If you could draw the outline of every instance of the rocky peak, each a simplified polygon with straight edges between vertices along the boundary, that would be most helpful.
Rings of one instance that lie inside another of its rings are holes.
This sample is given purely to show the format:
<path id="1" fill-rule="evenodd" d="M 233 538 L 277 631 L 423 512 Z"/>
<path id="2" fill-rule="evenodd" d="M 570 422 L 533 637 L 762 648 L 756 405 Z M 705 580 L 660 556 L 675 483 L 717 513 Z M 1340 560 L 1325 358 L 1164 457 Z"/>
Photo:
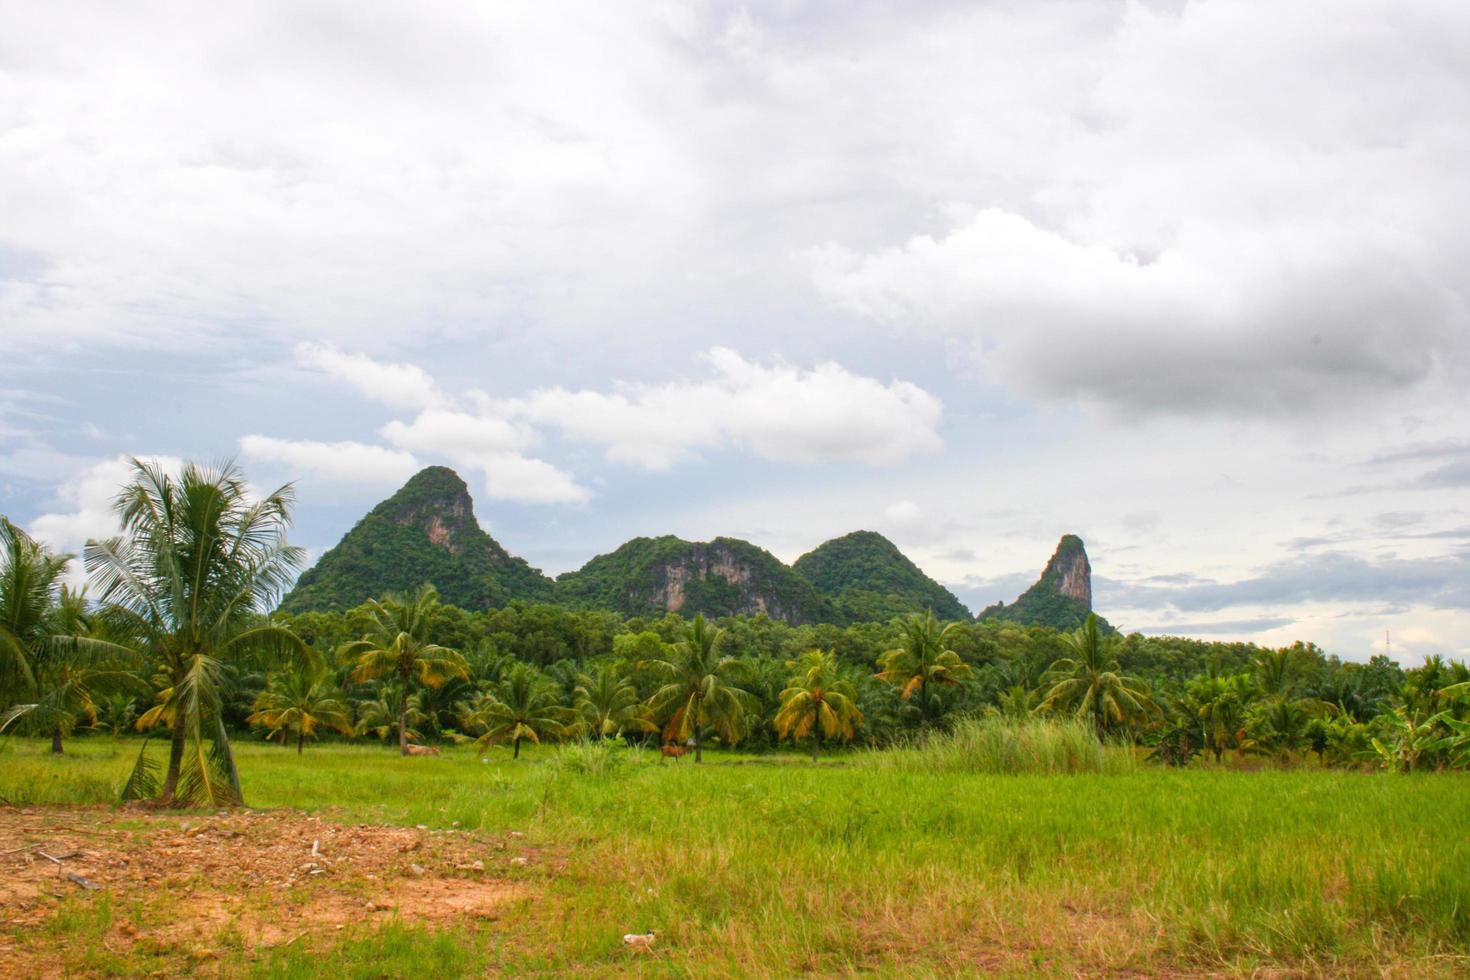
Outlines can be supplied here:
<path id="1" fill-rule="evenodd" d="M 383 505 L 391 511 L 393 522 L 401 526 L 422 528 L 431 544 L 440 547 L 457 556 L 464 552 L 466 524 L 474 524 L 473 505 L 467 486 L 454 470 L 441 466 L 431 466 L 419 472 Z"/>
<path id="2" fill-rule="evenodd" d="M 1067 534 L 1060 539 L 1057 548 L 1043 572 L 1042 581 L 1051 584 L 1058 593 L 1086 604 L 1089 611 L 1092 606 L 1092 594 L 1090 578 L 1091 569 L 1083 541 L 1077 535 Z"/>

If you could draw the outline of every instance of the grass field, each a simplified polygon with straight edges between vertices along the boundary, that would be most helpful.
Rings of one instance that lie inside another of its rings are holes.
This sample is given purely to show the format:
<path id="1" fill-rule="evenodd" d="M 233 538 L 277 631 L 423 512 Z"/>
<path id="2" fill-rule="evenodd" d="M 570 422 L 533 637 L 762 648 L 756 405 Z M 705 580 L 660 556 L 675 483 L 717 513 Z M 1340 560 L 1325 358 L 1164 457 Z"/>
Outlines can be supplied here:
<path id="1" fill-rule="evenodd" d="M 402 909 L 275 947 L 249 943 L 226 921 L 204 951 L 110 942 L 108 937 L 177 915 L 190 899 L 176 888 L 126 897 L 71 888 L 38 927 L 4 926 L 14 950 L 53 957 L 57 972 L 217 972 L 224 975 L 451 975 L 461 973 L 710 975 L 1036 973 L 1255 973 L 1465 975 L 1470 966 L 1470 781 L 1457 774 L 1403 776 L 1323 771 L 1164 771 L 1145 765 L 1102 774 L 974 776 L 854 752 L 814 766 L 802 756 L 742 757 L 711 753 L 703 767 L 625 750 L 603 755 L 534 747 L 514 764 L 502 749 L 486 764 L 468 750 L 448 750 L 442 758 L 402 758 L 381 747 L 328 745 L 297 754 L 257 743 L 238 747 L 246 794 L 252 808 L 309 812 L 334 822 L 446 829 L 471 844 L 509 839 L 531 857 L 487 869 L 521 889 L 498 917 L 426 926 Z M 137 743 L 74 739 L 65 758 L 49 757 L 44 743 L 12 739 L 0 751 L 0 795 L 15 804 L 109 804 L 130 766 Z M 272 897 L 283 910 L 312 901 L 310 879 Z M 657 931 L 654 949 L 642 955 L 623 947 L 624 932 Z M 377 878 L 349 884 L 367 894 L 383 883 Z M 74 825 L 89 810 L 56 817 Z"/>

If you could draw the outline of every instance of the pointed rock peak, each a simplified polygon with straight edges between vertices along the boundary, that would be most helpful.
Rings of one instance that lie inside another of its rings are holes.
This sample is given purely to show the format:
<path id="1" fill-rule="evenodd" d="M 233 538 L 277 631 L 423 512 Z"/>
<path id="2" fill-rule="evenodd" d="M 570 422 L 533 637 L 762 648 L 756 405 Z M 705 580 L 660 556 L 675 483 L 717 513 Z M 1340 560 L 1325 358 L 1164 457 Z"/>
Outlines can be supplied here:
<path id="1" fill-rule="evenodd" d="M 1092 592 L 1090 578 L 1090 565 L 1082 539 L 1075 534 L 1066 534 L 1061 538 L 1055 551 L 1043 572 L 1042 581 L 1048 584 L 1058 593 L 1086 604 L 1090 611 L 1092 603 Z"/>
<path id="2" fill-rule="evenodd" d="M 376 508 L 397 525 L 421 527 L 431 543 L 458 556 L 464 549 L 466 532 L 473 528 L 478 529 L 473 512 L 473 502 L 466 484 L 455 471 L 443 466 L 430 466 L 411 478 L 396 493 Z"/>

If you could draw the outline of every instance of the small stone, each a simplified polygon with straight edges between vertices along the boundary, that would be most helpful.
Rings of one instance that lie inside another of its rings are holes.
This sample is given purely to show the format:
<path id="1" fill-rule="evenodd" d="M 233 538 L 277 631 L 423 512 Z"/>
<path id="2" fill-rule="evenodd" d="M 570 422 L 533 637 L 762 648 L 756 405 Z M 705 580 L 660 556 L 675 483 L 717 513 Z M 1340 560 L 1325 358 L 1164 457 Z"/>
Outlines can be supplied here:
<path id="1" fill-rule="evenodd" d="M 410 872 L 416 876 L 422 876 L 425 874 L 425 870 L 421 865 L 414 863 L 410 865 Z"/>

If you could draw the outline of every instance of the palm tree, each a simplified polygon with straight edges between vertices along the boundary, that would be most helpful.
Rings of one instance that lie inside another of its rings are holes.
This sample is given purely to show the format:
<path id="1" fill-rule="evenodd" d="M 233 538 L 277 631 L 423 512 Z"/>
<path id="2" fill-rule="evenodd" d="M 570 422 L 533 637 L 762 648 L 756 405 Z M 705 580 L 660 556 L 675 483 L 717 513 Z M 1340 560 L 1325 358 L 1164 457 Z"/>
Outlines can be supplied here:
<path id="1" fill-rule="evenodd" d="M 683 638 L 674 648 L 670 659 L 641 660 L 637 666 L 659 674 L 666 681 L 652 696 L 649 703 L 656 715 L 669 714 L 663 733 L 665 742 L 693 740 L 696 763 L 702 762 L 701 728 L 712 725 L 727 743 L 738 742 L 741 722 L 745 712 L 757 709 L 756 699 L 745 689 L 734 685 L 745 682 L 749 673 L 745 665 L 733 657 L 719 657 L 718 650 L 724 635 L 723 630 L 712 627 L 700 613 L 685 630 Z"/>
<path id="2" fill-rule="evenodd" d="M 618 664 L 605 662 L 589 674 L 580 674 L 574 693 L 574 708 L 587 732 L 599 739 L 622 734 L 625 729 L 649 730 L 649 725 L 642 717 L 642 705 L 635 686 Z"/>
<path id="3" fill-rule="evenodd" d="M 399 742 L 401 754 L 408 755 L 408 689 L 414 678 L 427 687 L 437 687 L 451 678 L 468 678 L 467 663 L 458 652 L 426 641 L 426 634 L 433 612 L 439 604 L 437 592 L 432 585 L 424 585 L 411 597 L 392 595 L 368 603 L 368 627 L 360 639 L 343 644 L 337 651 L 337 657 L 354 665 L 353 680 L 360 682 L 387 677 L 394 677 L 399 683 Z"/>
<path id="4" fill-rule="evenodd" d="M 164 677 L 160 703 L 145 718 L 168 721 L 171 747 L 164 779 L 155 796 L 161 804 L 203 800 L 214 804 L 243 802 L 239 778 L 220 710 L 224 692 L 237 665 L 307 657 L 307 648 L 291 631 L 268 621 L 264 615 L 299 571 L 304 552 L 285 541 L 294 493 L 289 484 L 254 500 L 239 469 L 231 462 L 211 469 L 187 462 L 175 479 L 158 464 L 133 459 L 133 480 L 121 489 L 114 504 L 124 533 L 114 538 L 86 543 L 86 568 L 100 589 L 99 601 L 114 604 Z M 150 794 L 156 788 L 145 742 L 124 793 L 131 798 Z"/>
<path id="5" fill-rule="evenodd" d="M 421 739 L 419 728 L 425 720 L 425 713 L 420 709 L 421 700 L 419 691 L 406 698 L 406 712 L 400 716 L 400 705 L 399 686 L 393 683 L 384 683 L 377 699 L 356 702 L 357 720 L 354 731 L 358 736 L 370 735 L 380 740 L 396 737 L 399 732 L 404 732 L 409 741 Z"/>
<path id="6" fill-rule="evenodd" d="M 573 714 L 558 703 L 554 691 L 534 669 L 524 664 L 516 664 L 492 692 L 481 695 L 470 707 L 465 716 L 467 727 L 484 730 L 474 744 L 482 752 L 492 745 L 512 742 L 514 759 L 518 759 L 522 741 L 527 740 L 539 744 L 543 737 L 561 737 L 569 730 Z"/>
<path id="7" fill-rule="evenodd" d="M 0 516 L 0 687 L 19 699 L 0 719 L 0 732 L 18 721 L 31 730 L 51 735 L 53 754 L 63 754 L 63 739 L 80 715 L 94 720 L 94 694 L 113 689 L 140 686 L 135 675 L 120 666 L 97 662 L 100 656 L 126 662 L 133 652 L 93 635 L 84 594 L 60 584 L 72 557 L 55 553 Z"/>
<path id="8" fill-rule="evenodd" d="M 1136 679 L 1122 673 L 1113 646 L 1112 638 L 1102 633 L 1096 614 L 1092 613 L 1078 630 L 1063 638 L 1072 656 L 1056 661 L 1049 672 L 1054 682 L 1041 704 L 1043 710 L 1069 710 L 1078 718 L 1091 721 L 1101 738 L 1109 725 L 1121 725 L 1153 713 L 1157 707 Z"/>
<path id="9" fill-rule="evenodd" d="M 1248 711 L 1257 695 L 1258 688 L 1247 673 L 1227 676 L 1210 676 L 1198 678 L 1189 686 L 1187 698 L 1200 723 L 1206 744 L 1218 763 L 1227 749 L 1243 750 L 1249 742 L 1245 731 Z"/>
<path id="10" fill-rule="evenodd" d="M 899 622 L 902 633 L 901 646 L 883 653 L 878 660 L 880 671 L 876 676 L 881 680 L 901 688 L 901 697 L 907 701 L 918 690 L 923 713 L 932 718 L 933 708 L 929 693 L 930 685 L 957 685 L 970 675 L 971 670 L 954 651 L 947 648 L 951 636 L 958 629 L 959 623 L 941 625 L 931 611 L 921 614 L 914 614 Z"/>
<path id="11" fill-rule="evenodd" d="M 284 747 L 291 732 L 295 731 L 298 754 L 303 752 L 305 738 L 313 736 L 318 727 L 325 726 L 350 736 L 355 733 L 350 712 L 342 701 L 331 676 L 320 663 L 313 663 L 303 669 L 284 672 L 273 677 L 266 689 L 257 696 L 247 722 L 270 729 L 267 738 L 279 731 Z"/>
<path id="12" fill-rule="evenodd" d="M 52 754 L 64 754 L 63 738 L 70 733 L 80 717 L 96 728 L 99 696 L 109 693 L 149 694 L 149 687 L 133 669 L 137 666 L 135 653 L 94 635 L 84 593 L 61 586 L 44 618 L 46 638 L 35 646 L 32 664 L 34 702 L 15 704 L 0 718 L 0 732 L 17 722 L 30 731 L 50 734 Z"/>
<path id="13" fill-rule="evenodd" d="M 812 650 L 790 666 L 799 668 L 780 695 L 780 707 L 774 718 L 774 725 L 780 738 L 792 737 L 795 741 L 812 735 L 812 760 L 816 763 L 823 736 L 848 740 L 854 737 L 856 728 L 864 719 L 857 705 L 857 694 L 852 684 L 839 676 L 835 653 Z"/>

